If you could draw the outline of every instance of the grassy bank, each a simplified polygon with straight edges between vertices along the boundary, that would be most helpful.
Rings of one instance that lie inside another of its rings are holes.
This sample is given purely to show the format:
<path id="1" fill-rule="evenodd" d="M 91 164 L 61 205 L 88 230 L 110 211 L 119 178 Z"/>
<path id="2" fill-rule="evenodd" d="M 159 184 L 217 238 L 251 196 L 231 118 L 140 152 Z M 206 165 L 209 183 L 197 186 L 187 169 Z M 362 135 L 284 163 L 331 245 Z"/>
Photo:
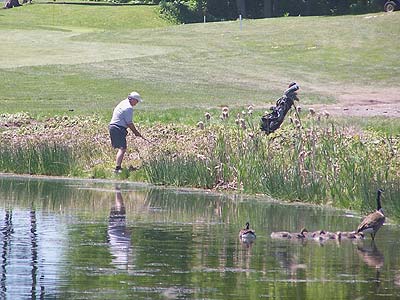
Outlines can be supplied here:
<path id="1" fill-rule="evenodd" d="M 222 120 L 217 113 L 196 126 L 159 124 L 141 127 L 142 133 L 154 142 L 150 144 L 140 139 L 129 138 L 130 147 L 124 162 L 125 170 L 118 178 L 145 181 L 156 184 L 234 191 L 249 194 L 266 194 L 279 199 L 328 205 L 362 211 L 372 210 L 375 205 L 375 192 L 379 187 L 385 190 L 385 208 L 389 209 L 391 218 L 400 219 L 400 208 L 397 201 L 400 195 L 398 184 L 400 176 L 400 137 L 342 125 L 325 113 L 310 114 L 306 112 L 301 113 L 302 127 L 286 121 L 283 128 L 267 137 L 258 130 L 258 111 L 245 110 L 241 112 L 231 112 L 230 117 Z M 42 123 L 25 114 L 3 116 L 1 122 L 9 129 L 3 131 L 0 149 L 0 171 L 37 174 L 60 175 L 100 178 L 113 178 L 112 170 L 115 152 L 110 147 L 106 127 L 94 117 L 90 119 L 63 117 L 51 118 Z"/>
<path id="2" fill-rule="evenodd" d="M 146 6 L 142 5 L 132 6 L 112 6 L 53 4 L 37 4 L 33 4 L 8 10 L 0 11 L 2 30 L 11 29 L 15 29 L 28 30 L 32 31 L 41 29 L 59 31 L 68 31 L 72 29 L 85 32 L 85 31 L 104 30 L 111 31 L 132 30 L 148 28 L 162 28 L 170 25 L 170 23 L 160 18 L 157 6 Z"/>

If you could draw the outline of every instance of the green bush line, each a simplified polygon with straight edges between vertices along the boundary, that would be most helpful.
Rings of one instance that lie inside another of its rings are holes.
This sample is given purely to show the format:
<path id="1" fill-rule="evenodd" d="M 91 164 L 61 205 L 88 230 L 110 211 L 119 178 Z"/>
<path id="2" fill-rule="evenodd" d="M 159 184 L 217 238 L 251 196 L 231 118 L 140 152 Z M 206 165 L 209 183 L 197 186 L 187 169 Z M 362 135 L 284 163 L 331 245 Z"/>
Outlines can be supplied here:
<path id="1" fill-rule="evenodd" d="M 246 1 L 246 12 L 243 17 L 251 19 L 258 18 L 286 16 L 316 16 L 323 15 L 328 16 L 332 15 L 355 14 L 383 11 L 384 0 L 360 1 L 356 0 L 344 1 L 331 1 L 327 0 L 323 1 L 314 0 L 304 1 L 292 1 L 288 0 L 284 1 L 276 1 L 270 6 L 263 0 Z M 230 20 L 236 20 L 241 12 L 236 1 L 224 0 L 162 0 L 157 2 L 159 2 L 161 14 L 168 19 L 183 23 L 188 23 L 201 22 L 204 15 L 209 21 Z M 122 2 L 127 0 L 116 0 Z"/>

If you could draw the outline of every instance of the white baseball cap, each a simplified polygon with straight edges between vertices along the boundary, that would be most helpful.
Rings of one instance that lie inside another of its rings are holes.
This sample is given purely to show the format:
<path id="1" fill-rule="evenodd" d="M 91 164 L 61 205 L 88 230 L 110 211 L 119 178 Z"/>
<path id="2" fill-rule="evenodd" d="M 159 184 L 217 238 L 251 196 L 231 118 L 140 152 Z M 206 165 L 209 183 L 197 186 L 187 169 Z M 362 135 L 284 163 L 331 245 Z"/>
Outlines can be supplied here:
<path id="1" fill-rule="evenodd" d="M 128 95 L 128 99 L 135 99 L 139 102 L 143 102 L 143 100 L 140 95 L 140 94 L 136 92 L 132 92 Z"/>

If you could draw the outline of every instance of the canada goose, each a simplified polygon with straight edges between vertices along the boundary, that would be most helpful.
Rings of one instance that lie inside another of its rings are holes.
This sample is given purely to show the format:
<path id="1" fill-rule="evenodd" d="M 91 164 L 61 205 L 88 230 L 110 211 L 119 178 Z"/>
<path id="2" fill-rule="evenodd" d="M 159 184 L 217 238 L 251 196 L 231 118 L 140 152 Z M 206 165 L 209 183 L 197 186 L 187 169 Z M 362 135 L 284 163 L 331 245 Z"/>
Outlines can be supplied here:
<path id="1" fill-rule="evenodd" d="M 360 232 L 356 234 L 355 234 L 353 238 L 359 240 L 361 240 L 365 238 L 364 233 Z"/>
<path id="2" fill-rule="evenodd" d="M 327 240 L 326 236 L 322 234 L 320 235 L 318 235 L 312 236 L 312 239 L 318 242 L 322 242 L 326 240 Z"/>
<path id="3" fill-rule="evenodd" d="M 335 240 L 340 240 L 342 235 L 342 233 L 340 232 L 326 232 L 325 235 L 326 239 Z"/>
<path id="4" fill-rule="evenodd" d="M 308 232 L 309 231 L 305 228 L 302 228 L 300 232 L 292 233 L 284 231 L 278 232 L 272 232 L 271 234 L 271 238 L 278 239 L 303 239 L 307 237 L 306 235 Z"/>
<path id="5" fill-rule="evenodd" d="M 314 237 L 325 234 L 326 232 L 323 230 L 318 230 L 320 231 L 315 231 L 310 233 L 310 237 L 314 238 Z"/>
<path id="6" fill-rule="evenodd" d="M 320 231 L 310 232 L 312 233 L 308 234 L 308 238 L 312 239 L 319 242 L 322 242 L 330 240 L 334 240 L 341 241 L 341 240 L 343 237 L 343 232 L 339 231 L 335 232 L 331 232 L 323 230 L 318 230 Z M 347 234 L 345 233 L 344 233 L 345 235 Z"/>
<path id="7" fill-rule="evenodd" d="M 319 231 L 315 232 L 313 232 L 310 237 L 313 239 L 313 240 L 321 242 L 329 240 L 341 240 L 341 234 L 343 234 L 339 231 L 340 232 L 330 232 L 322 230 Z"/>
<path id="8" fill-rule="evenodd" d="M 357 233 L 356 231 L 353 231 L 349 232 L 341 232 L 341 238 L 344 239 L 359 240 L 364 239 L 364 234 L 361 232 Z"/>
<path id="9" fill-rule="evenodd" d="M 307 236 L 305 235 L 309 232 L 308 231 L 306 228 L 302 228 L 300 232 L 298 233 L 293 233 L 292 236 L 293 238 L 302 239 L 306 238 Z"/>
<path id="10" fill-rule="evenodd" d="M 373 241 L 377 232 L 384 223 L 385 219 L 385 216 L 383 210 L 381 206 L 381 194 L 383 191 L 382 189 L 378 189 L 377 194 L 377 210 L 371 214 L 367 215 L 358 227 L 356 233 L 370 233 L 372 238 Z"/>
<path id="11" fill-rule="evenodd" d="M 292 237 L 291 233 L 284 231 L 280 231 L 282 232 L 272 232 L 271 234 L 271 238 L 278 239 L 291 239 Z"/>
<path id="12" fill-rule="evenodd" d="M 255 239 L 256 237 L 255 231 L 251 229 L 250 230 L 250 226 L 249 222 L 246 222 L 246 226 L 245 228 L 240 230 L 239 234 L 239 238 L 242 239 L 247 239 L 247 240 L 251 239 Z"/>

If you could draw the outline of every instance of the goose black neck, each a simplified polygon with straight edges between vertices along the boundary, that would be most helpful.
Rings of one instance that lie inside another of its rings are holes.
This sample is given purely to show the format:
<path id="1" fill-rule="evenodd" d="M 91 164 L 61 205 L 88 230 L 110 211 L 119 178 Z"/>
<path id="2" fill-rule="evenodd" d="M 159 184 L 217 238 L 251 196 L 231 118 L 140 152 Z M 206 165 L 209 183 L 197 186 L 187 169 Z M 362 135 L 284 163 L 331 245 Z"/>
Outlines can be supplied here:
<path id="1" fill-rule="evenodd" d="M 381 208 L 381 195 L 382 191 L 380 190 L 378 190 L 377 195 L 377 210 L 381 210 L 382 206 Z"/>

